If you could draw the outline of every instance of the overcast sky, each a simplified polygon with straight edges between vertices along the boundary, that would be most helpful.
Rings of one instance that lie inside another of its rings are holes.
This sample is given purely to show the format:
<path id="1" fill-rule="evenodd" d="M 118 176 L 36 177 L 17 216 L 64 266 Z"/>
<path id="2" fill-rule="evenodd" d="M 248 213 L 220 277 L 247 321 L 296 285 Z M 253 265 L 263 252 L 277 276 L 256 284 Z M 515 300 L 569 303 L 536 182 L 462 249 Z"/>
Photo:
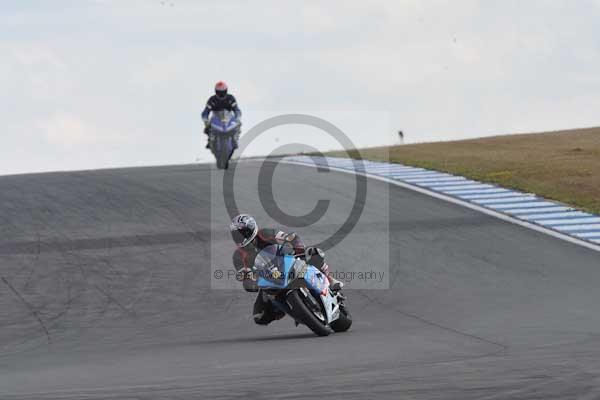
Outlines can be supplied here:
<path id="1" fill-rule="evenodd" d="M 389 133 L 402 128 L 411 142 L 600 125 L 600 0 L 434 1 L 425 0 L 312 2 L 250 1 L 7 1 L 0 2 L 0 103 L 2 118 L 0 174 L 53 170 L 97 168 L 115 166 L 172 164 L 211 159 L 204 146 L 200 113 L 217 80 L 225 80 L 243 108 L 246 130 L 266 115 L 294 111 L 337 112 L 367 116 L 347 120 L 354 141 L 360 146 L 394 140 Z M 390 117 L 385 124 L 369 123 L 369 112 Z M 289 129 L 295 137 L 302 136 L 297 129 Z"/>

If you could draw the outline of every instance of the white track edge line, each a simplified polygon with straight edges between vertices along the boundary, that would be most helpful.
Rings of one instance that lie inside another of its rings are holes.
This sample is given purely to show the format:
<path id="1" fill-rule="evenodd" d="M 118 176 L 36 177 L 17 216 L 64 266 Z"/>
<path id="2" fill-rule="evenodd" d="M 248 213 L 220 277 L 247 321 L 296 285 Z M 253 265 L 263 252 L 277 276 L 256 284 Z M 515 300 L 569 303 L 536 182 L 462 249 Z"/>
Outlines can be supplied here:
<path id="1" fill-rule="evenodd" d="M 279 160 L 277 161 L 289 164 L 301 165 L 314 168 L 327 168 L 336 171 L 351 174 L 356 174 L 389 183 L 442 200 L 465 207 L 508 222 L 546 234 L 550 236 L 600 252 L 600 246 L 590 242 L 568 235 L 525 221 L 512 217 L 509 215 L 499 212 L 453 197 L 404 182 L 368 173 L 359 172 L 342 168 L 327 166 L 317 166 L 319 165 L 287 160 Z"/>

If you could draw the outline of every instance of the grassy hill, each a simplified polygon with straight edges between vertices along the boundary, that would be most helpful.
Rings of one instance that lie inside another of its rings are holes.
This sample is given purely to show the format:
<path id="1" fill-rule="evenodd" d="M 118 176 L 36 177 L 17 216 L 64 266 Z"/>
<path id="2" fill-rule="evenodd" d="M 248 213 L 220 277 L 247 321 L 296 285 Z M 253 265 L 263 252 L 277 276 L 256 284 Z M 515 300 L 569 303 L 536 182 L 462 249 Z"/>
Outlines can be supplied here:
<path id="1" fill-rule="evenodd" d="M 600 127 L 576 130 L 514 135 L 498 136 L 478 139 L 396 146 L 387 148 L 378 148 L 359 150 L 364 159 L 388 161 L 443 171 L 536 194 L 572 205 L 585 210 L 600 213 Z M 334 152 L 330 155 L 347 156 L 343 152 Z"/>

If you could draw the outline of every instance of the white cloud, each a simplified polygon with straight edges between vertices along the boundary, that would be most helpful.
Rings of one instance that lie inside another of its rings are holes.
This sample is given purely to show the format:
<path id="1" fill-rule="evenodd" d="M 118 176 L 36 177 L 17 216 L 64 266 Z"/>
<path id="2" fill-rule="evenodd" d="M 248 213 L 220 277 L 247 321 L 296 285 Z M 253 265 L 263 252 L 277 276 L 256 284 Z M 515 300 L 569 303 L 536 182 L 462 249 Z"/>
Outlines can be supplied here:
<path id="1" fill-rule="evenodd" d="M 246 130 L 256 117 L 252 110 L 283 110 L 306 109 L 346 111 L 359 110 L 391 111 L 393 128 L 405 130 L 409 141 L 458 138 L 502 132 L 600 124 L 600 119 L 592 110 L 600 97 L 600 46 L 597 20 L 600 13 L 598 2 L 544 1 L 516 1 L 490 2 L 471 0 L 456 2 L 436 0 L 316 2 L 208 2 L 161 0 L 157 1 L 100 1 L 92 3 L 38 3 L 35 7 L 13 3 L 0 16 L 0 24 L 10 27 L 0 40 L 0 85 L 0 102 L 5 130 L 1 139 L 14 146 L 42 142 L 52 146 L 41 151 L 61 153 L 66 148 L 87 153 L 85 167 L 137 164 L 191 162 L 199 155 L 211 159 L 204 151 L 200 113 L 217 80 L 226 79 L 245 113 Z M 83 160 L 68 157 L 60 168 L 81 168 Z M 384 133 L 370 131 L 364 137 L 384 137 Z"/>
<path id="2" fill-rule="evenodd" d="M 46 139 L 51 145 L 56 145 L 74 147 L 81 145 L 88 145 L 107 140 L 112 136 L 106 132 L 103 132 L 76 116 L 63 113 L 55 115 L 48 119 L 37 124 L 39 128 L 43 131 Z"/>
<path id="3" fill-rule="evenodd" d="M 25 97 L 31 100 L 55 100 L 57 96 L 72 89 L 68 78 L 69 72 L 67 65 L 58 52 L 53 49 L 48 43 L 36 41 L 16 42 L 6 42 L 0 42 L 0 53 L 4 56 L 0 68 L 0 77 L 5 93 L 13 94 L 13 99 L 17 101 Z"/>

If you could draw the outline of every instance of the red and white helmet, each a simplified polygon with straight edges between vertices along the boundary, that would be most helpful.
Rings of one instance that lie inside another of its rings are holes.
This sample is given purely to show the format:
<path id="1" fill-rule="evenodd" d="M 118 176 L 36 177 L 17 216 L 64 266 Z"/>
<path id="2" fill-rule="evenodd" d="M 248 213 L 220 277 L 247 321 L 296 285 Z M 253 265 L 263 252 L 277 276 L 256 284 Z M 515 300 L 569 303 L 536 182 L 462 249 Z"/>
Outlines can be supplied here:
<path id="1" fill-rule="evenodd" d="M 223 81 L 220 81 L 216 83 L 215 88 L 215 93 L 218 98 L 223 99 L 226 97 L 228 90 L 227 84 Z"/>

